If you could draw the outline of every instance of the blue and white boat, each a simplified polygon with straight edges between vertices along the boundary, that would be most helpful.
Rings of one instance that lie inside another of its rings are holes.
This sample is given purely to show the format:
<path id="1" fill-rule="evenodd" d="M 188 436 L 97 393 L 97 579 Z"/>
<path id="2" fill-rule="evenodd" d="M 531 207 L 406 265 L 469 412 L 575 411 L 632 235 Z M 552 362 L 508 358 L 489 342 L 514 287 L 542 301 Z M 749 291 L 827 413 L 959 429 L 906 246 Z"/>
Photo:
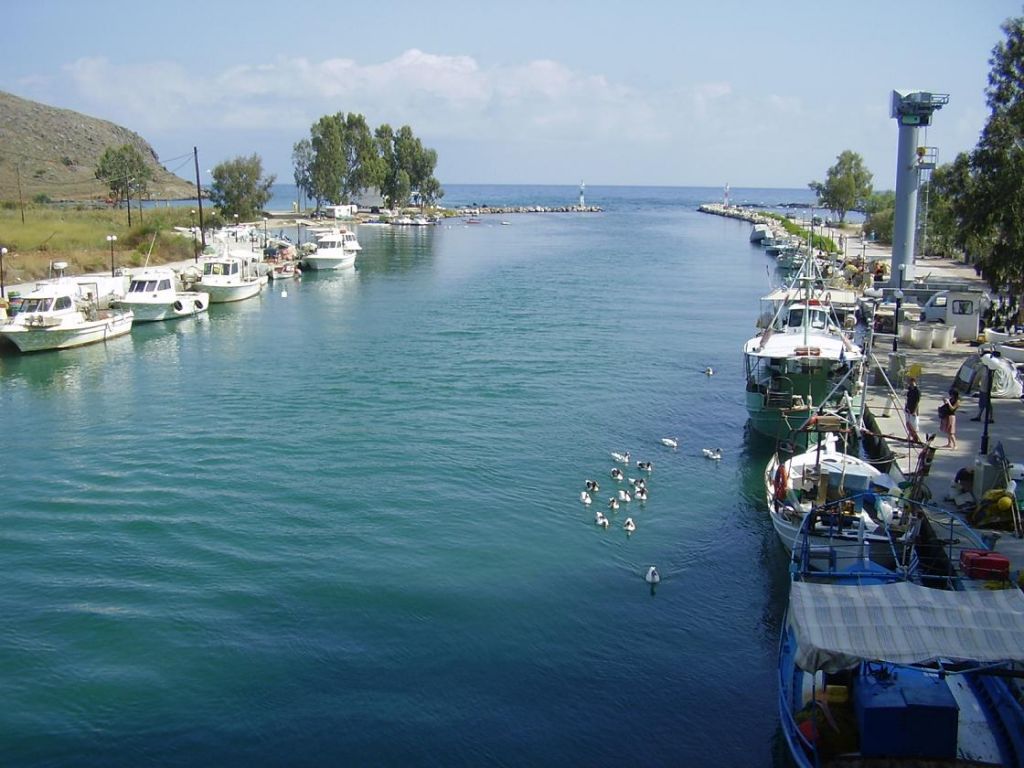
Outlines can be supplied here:
<path id="1" fill-rule="evenodd" d="M 985 589 L 983 582 L 945 578 L 934 587 L 923 584 L 913 563 L 890 570 L 872 561 L 866 542 L 835 541 L 816 545 L 804 534 L 793 551 L 792 588 L 780 643 L 779 664 L 781 726 L 795 763 L 802 768 L 825 766 L 1024 766 L 1024 642 L 1024 593 L 1007 582 L 1004 589 Z M 805 518 L 804 532 L 810 532 L 815 522 L 815 512 Z"/>

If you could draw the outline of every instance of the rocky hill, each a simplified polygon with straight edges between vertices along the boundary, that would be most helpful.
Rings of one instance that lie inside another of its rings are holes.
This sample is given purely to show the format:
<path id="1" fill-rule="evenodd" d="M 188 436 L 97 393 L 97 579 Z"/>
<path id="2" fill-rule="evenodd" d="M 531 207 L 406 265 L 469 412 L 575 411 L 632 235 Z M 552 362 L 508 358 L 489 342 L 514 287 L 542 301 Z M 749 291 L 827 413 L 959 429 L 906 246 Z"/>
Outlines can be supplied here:
<path id="1" fill-rule="evenodd" d="M 183 199 L 195 196 L 195 185 L 171 173 L 161 165 L 152 147 L 139 135 L 121 126 L 69 110 L 49 106 L 0 91 L 0 201 L 15 201 L 19 200 L 18 177 L 20 169 L 21 194 L 27 203 L 41 193 L 53 200 L 75 200 L 106 199 L 109 190 L 93 176 L 99 159 L 107 148 L 133 144 L 153 169 L 153 177 L 148 186 L 154 199 Z"/>

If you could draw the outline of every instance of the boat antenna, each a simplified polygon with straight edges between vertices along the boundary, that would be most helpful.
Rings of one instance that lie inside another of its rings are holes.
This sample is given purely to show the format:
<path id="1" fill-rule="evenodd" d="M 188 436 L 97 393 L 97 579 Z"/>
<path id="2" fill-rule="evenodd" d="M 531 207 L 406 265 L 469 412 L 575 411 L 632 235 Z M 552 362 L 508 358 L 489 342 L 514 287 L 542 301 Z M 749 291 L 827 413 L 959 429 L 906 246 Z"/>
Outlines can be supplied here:
<path id="1" fill-rule="evenodd" d="M 157 236 L 157 232 L 154 232 L 144 265 L 144 266 L 148 266 L 148 264 Z"/>

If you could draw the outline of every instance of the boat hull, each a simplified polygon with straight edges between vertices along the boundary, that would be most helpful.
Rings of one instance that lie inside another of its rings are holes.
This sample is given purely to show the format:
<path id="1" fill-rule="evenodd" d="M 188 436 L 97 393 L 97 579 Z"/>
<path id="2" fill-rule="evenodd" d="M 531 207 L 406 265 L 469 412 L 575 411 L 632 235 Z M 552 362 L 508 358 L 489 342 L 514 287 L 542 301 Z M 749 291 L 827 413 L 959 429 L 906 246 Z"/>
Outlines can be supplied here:
<path id="1" fill-rule="evenodd" d="M 58 349 L 66 349 L 106 341 L 129 333 L 133 324 L 133 315 L 131 311 L 113 314 L 109 317 L 70 327 L 55 326 L 34 328 L 22 326 L 6 327 L 0 330 L 0 334 L 4 335 L 23 352 L 33 352 Z"/>
<path id="2" fill-rule="evenodd" d="M 201 284 L 204 292 L 208 293 L 210 303 L 226 303 L 244 300 L 256 296 L 261 292 L 263 284 L 262 280 L 256 280 L 241 284 L 223 285 Z"/>
<path id="3" fill-rule="evenodd" d="M 316 271 L 326 271 L 342 269 L 353 265 L 356 257 L 356 253 L 354 253 L 341 257 L 311 255 L 303 258 L 303 266 Z"/>
<path id="4" fill-rule="evenodd" d="M 162 299 L 158 301 L 133 301 L 125 299 L 119 302 L 120 306 L 133 312 L 135 323 L 153 322 L 185 318 L 207 311 L 210 303 L 210 296 L 204 292 L 184 292 L 176 294 L 173 299 Z"/>

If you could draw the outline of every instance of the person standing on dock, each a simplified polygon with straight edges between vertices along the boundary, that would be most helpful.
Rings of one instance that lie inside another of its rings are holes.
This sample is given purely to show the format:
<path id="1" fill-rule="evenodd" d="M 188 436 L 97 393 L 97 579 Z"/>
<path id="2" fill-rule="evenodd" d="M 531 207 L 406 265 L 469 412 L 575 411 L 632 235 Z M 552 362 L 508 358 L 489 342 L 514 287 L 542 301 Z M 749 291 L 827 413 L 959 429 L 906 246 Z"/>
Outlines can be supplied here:
<path id="1" fill-rule="evenodd" d="M 938 411 L 940 418 L 940 430 L 947 435 L 947 442 L 945 448 L 957 448 L 956 437 L 956 412 L 959 406 L 959 394 L 955 389 L 951 388 L 947 396 L 939 407 Z"/>
<path id="2" fill-rule="evenodd" d="M 905 398 L 905 420 L 909 438 L 915 442 L 920 442 L 918 430 L 918 412 L 921 396 L 915 377 L 908 378 L 908 385 Z"/>

